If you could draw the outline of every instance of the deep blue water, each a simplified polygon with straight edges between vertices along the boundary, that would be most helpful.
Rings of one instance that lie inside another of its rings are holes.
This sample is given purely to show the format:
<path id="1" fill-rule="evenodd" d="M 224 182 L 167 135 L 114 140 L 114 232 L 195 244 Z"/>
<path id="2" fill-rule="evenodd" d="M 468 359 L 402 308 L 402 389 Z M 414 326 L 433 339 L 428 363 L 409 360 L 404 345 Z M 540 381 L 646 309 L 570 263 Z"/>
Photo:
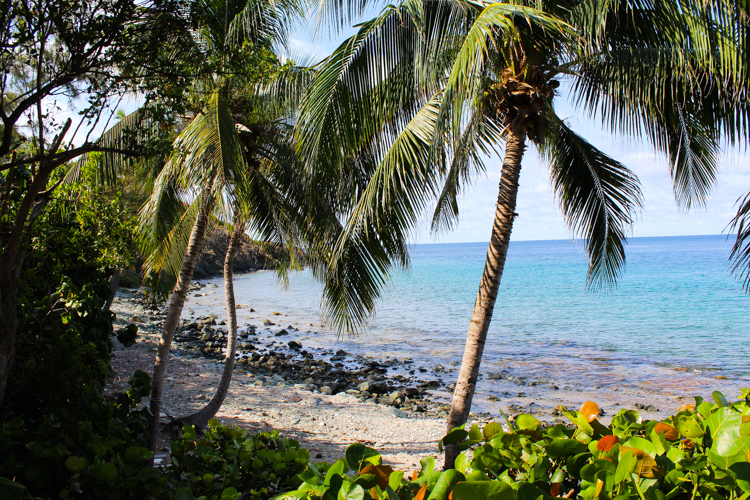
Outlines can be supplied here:
<path id="1" fill-rule="evenodd" d="M 747 364 L 750 357 L 750 299 L 730 272 L 728 258 L 732 243 L 723 236 L 636 238 L 628 240 L 626 269 L 614 290 L 592 291 L 586 289 L 587 258 L 582 245 L 568 240 L 511 242 L 483 362 L 483 373 L 507 369 L 516 376 L 557 384 L 563 391 L 546 393 L 537 388 L 520 390 L 520 401 L 553 395 L 562 401 L 578 399 L 567 393 L 600 391 L 599 399 L 630 401 L 656 394 L 666 398 L 719 389 L 729 393 L 750 382 Z M 487 243 L 415 245 L 411 250 L 411 270 L 396 275 L 381 302 L 368 331 L 355 338 L 337 341 L 329 335 L 315 335 L 306 340 L 319 346 L 344 349 L 378 357 L 395 356 L 413 358 L 416 363 L 429 366 L 439 362 L 449 368 L 445 379 L 456 378 L 450 367 L 459 360 L 487 250 Z M 236 278 L 237 302 L 257 309 L 257 314 L 242 310 L 240 321 L 259 322 L 274 310 L 288 316 L 284 320 L 319 332 L 320 287 L 307 272 L 292 274 L 288 290 L 281 290 L 273 272 L 260 272 Z M 515 396 L 517 386 L 486 381 L 484 391 Z M 215 299 L 189 303 L 199 315 L 206 308 L 222 313 L 219 293 Z M 728 380 L 717 380 L 715 376 L 726 376 Z"/>

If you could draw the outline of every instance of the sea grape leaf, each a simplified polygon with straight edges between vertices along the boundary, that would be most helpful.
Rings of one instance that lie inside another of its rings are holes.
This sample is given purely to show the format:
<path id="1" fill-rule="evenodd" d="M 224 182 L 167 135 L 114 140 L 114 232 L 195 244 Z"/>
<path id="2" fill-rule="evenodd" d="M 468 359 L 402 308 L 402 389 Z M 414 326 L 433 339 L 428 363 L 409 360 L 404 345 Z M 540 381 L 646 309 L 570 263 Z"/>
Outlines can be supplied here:
<path id="1" fill-rule="evenodd" d="M 595 402 L 589 401 L 582 405 L 581 409 L 579 414 L 585 418 L 587 422 L 591 422 L 596 419 L 600 411 L 598 406 Z"/>
<path id="2" fill-rule="evenodd" d="M 734 455 L 728 456 L 722 456 L 709 449 L 706 454 L 709 461 L 716 466 L 722 469 L 726 470 L 730 468 L 732 464 L 739 462 L 744 462 L 745 458 L 744 453 L 740 451 Z"/>
<path id="3" fill-rule="evenodd" d="M 459 427 L 453 429 L 441 439 L 438 443 L 439 451 L 442 452 L 443 450 L 443 446 L 446 445 L 456 444 L 462 442 L 469 436 L 469 432 Z"/>
<path id="4" fill-rule="evenodd" d="M 366 446 L 360 443 L 354 443 L 347 447 L 345 454 L 347 465 L 357 473 L 369 464 L 376 465 L 380 465 L 382 461 L 380 454 L 374 449 Z"/>
<path id="5" fill-rule="evenodd" d="M 490 422 L 485 425 L 482 431 L 485 441 L 489 441 L 495 436 L 504 432 L 502 425 L 496 422 Z"/>
<path id="6" fill-rule="evenodd" d="M 583 467 L 580 472 L 580 478 L 595 484 L 597 476 L 603 480 L 605 475 L 615 475 L 616 467 L 612 462 L 603 459 L 599 459 Z M 604 475 L 598 475 L 603 471 Z"/>
<path id="7" fill-rule="evenodd" d="M 28 497 L 26 487 L 16 482 L 6 478 L 0 477 L 0 498 L 11 500 L 20 500 Z"/>
<path id="8" fill-rule="evenodd" d="M 516 500 L 516 496 L 514 491 L 510 485 L 500 481 L 466 481 L 457 483 L 453 491 L 453 499 L 458 500 Z"/>
<path id="9" fill-rule="evenodd" d="M 714 400 L 719 407 L 729 407 L 730 403 L 728 401 L 722 393 L 718 391 L 713 391 L 712 396 Z"/>
<path id="10" fill-rule="evenodd" d="M 710 415 L 706 423 L 710 431 L 713 442 L 710 450 L 718 455 L 726 457 L 737 454 L 742 448 L 743 443 L 740 437 L 740 429 L 742 422 L 742 416 L 730 408 L 722 407 Z"/>
<path id="11" fill-rule="evenodd" d="M 423 457 L 420 461 L 422 468 L 419 474 L 419 477 L 428 474 L 434 470 L 435 466 L 435 459 L 432 457 Z"/>
<path id="12" fill-rule="evenodd" d="M 730 470 L 735 475 L 737 484 L 741 490 L 747 493 L 750 493 L 750 463 L 746 462 L 740 462 L 732 464 L 729 468 Z"/>
<path id="13" fill-rule="evenodd" d="M 456 484 L 460 481 L 465 481 L 465 476 L 461 473 L 453 469 L 450 469 L 443 472 L 440 476 L 431 493 L 428 498 L 428 500 L 441 500 L 446 499 Z"/>
<path id="14" fill-rule="evenodd" d="M 516 500 L 550 500 L 552 497 L 548 494 L 536 486 L 530 483 L 523 483 L 518 489 L 516 495 Z"/>
<path id="15" fill-rule="evenodd" d="M 384 490 L 389 483 L 390 476 L 394 472 L 391 466 L 383 465 L 377 465 L 369 464 L 360 471 L 361 474 L 371 474 L 375 475 L 378 481 L 378 486 L 380 486 L 381 490 Z"/>
<path id="16" fill-rule="evenodd" d="M 393 490 L 397 490 L 401 483 L 404 476 L 404 471 L 393 471 L 390 476 L 388 482 L 388 486 L 392 488 Z"/>
<path id="17" fill-rule="evenodd" d="M 620 483 L 629 478 L 636 468 L 638 460 L 636 456 L 629 450 L 622 455 L 615 470 L 614 481 L 616 483 Z"/>
<path id="18" fill-rule="evenodd" d="M 521 414 L 516 417 L 515 423 L 519 430 L 540 430 L 541 425 L 540 421 L 531 415 L 527 414 Z"/>
<path id="19" fill-rule="evenodd" d="M 338 492 L 337 500 L 364 500 L 365 496 L 365 491 L 362 485 L 346 482 L 341 485 L 341 487 Z"/>
<path id="20" fill-rule="evenodd" d="M 715 405 L 714 405 L 709 402 L 703 402 L 696 407 L 696 413 L 700 415 L 705 419 L 708 418 Z"/>
<path id="21" fill-rule="evenodd" d="M 583 416 L 578 412 L 571 412 L 564 408 L 561 408 L 561 410 L 567 418 L 577 426 L 579 430 L 590 436 L 593 436 L 594 430 L 584 416 Z"/>
<path id="22" fill-rule="evenodd" d="M 369 490 L 378 484 L 378 477 L 373 474 L 360 474 L 353 482 L 353 484 L 357 484 L 361 485 L 364 489 Z"/>
<path id="23" fill-rule="evenodd" d="M 483 439 L 483 435 L 479 428 L 480 427 L 476 424 L 475 424 L 471 426 L 471 427 L 468 434 L 469 440 L 474 441 L 482 441 Z"/>
<path id="24" fill-rule="evenodd" d="M 455 462 L 455 469 L 464 474 L 468 473 L 470 462 L 465 453 L 461 453 L 457 458 Z"/>
<path id="25" fill-rule="evenodd" d="M 329 487 L 332 477 L 335 475 L 343 476 L 348 470 L 348 467 L 345 459 L 339 459 L 329 468 L 325 477 L 324 484 Z"/>
<path id="26" fill-rule="evenodd" d="M 693 412 L 687 411 L 678 412 L 673 418 L 675 427 L 682 437 L 694 439 L 701 437 L 705 434 L 705 432 L 701 423 Z"/>
<path id="27" fill-rule="evenodd" d="M 621 445 L 621 450 L 623 446 L 628 447 L 636 448 L 644 451 L 653 458 L 657 455 L 657 450 L 653 442 L 640 437 L 634 436 L 625 441 Z"/>

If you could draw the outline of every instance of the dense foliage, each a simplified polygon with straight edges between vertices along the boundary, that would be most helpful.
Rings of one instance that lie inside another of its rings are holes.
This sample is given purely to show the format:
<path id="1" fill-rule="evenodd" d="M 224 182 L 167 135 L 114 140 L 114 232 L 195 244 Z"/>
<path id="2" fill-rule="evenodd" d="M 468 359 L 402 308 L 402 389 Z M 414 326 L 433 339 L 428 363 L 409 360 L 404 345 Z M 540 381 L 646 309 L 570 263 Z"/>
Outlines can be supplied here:
<path id="1" fill-rule="evenodd" d="M 573 426 L 559 424 L 544 428 L 533 415 L 523 414 L 507 421 L 507 428 L 494 421 L 480 429 L 476 424 L 468 430 L 456 428 L 443 438 L 440 444 L 456 444 L 464 451 L 457 460 L 455 469 L 436 471 L 433 459 L 423 459 L 421 471 L 409 475 L 382 464 L 380 455 L 374 450 L 359 444 L 350 445 L 344 457 L 333 464 L 313 464 L 299 477 L 305 482 L 301 487 L 277 498 L 360 500 L 430 499 L 544 500 L 556 497 L 593 499 L 745 499 L 750 497 L 750 390 L 745 389 L 739 401 L 729 402 L 720 392 L 713 393 L 714 403 L 697 398 L 695 404 L 684 405 L 678 412 L 662 421 L 644 420 L 636 410 L 621 410 L 607 427 L 598 421 L 599 407 L 593 402 L 585 403 L 580 411 L 564 411 Z"/>

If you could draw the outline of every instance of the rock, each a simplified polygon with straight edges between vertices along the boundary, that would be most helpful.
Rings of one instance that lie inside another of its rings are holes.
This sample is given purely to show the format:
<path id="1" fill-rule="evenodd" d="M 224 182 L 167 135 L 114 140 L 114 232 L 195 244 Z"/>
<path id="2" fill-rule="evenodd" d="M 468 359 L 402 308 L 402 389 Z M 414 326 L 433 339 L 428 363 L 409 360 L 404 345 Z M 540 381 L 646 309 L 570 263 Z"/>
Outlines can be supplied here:
<path id="1" fill-rule="evenodd" d="M 309 378 L 309 377 L 305 379 L 304 378 L 303 383 L 308 385 L 310 384 L 313 384 L 315 382 L 313 378 Z"/>
<path id="2" fill-rule="evenodd" d="M 339 350 L 334 354 L 337 356 L 345 356 L 350 354 L 343 350 Z"/>
<path id="3" fill-rule="evenodd" d="M 559 387 L 556 385 L 552 383 L 548 384 L 548 387 L 553 390 L 559 390 Z"/>
<path id="4" fill-rule="evenodd" d="M 274 334 L 274 336 L 278 337 L 280 336 L 284 336 L 288 335 L 288 331 L 285 329 L 283 329 Z"/>
<path id="5" fill-rule="evenodd" d="M 401 397 L 401 395 L 400 391 L 394 391 L 389 395 L 393 400 L 397 399 Z"/>
<path id="6" fill-rule="evenodd" d="M 423 412 L 427 410 L 423 407 L 419 405 L 414 405 L 413 407 L 413 411 L 416 412 Z"/>
<path id="7" fill-rule="evenodd" d="M 495 402 L 500 401 L 500 398 L 494 395 L 491 395 L 487 397 L 488 401 Z"/>
<path id="8" fill-rule="evenodd" d="M 288 344 L 288 346 L 292 349 L 298 350 L 302 348 L 302 344 L 300 342 L 296 341 L 289 341 Z"/>
<path id="9" fill-rule="evenodd" d="M 718 375 L 714 377 L 714 378 L 718 380 L 728 380 L 728 378 L 726 376 L 722 375 Z"/>
<path id="10" fill-rule="evenodd" d="M 419 389 L 412 387 L 408 387 L 403 389 L 402 390 L 402 391 L 405 395 L 409 397 L 413 397 L 419 395 Z"/>
<path id="11" fill-rule="evenodd" d="M 331 387 L 327 386 L 323 386 L 321 387 L 320 388 L 320 393 L 322 394 L 331 395 L 333 394 L 333 390 Z"/>
<path id="12" fill-rule="evenodd" d="M 308 390 L 308 385 L 303 383 L 298 383 L 293 385 L 294 388 L 300 390 Z"/>
<path id="13" fill-rule="evenodd" d="M 435 373 L 440 373 L 445 371 L 445 369 L 442 365 L 438 364 L 431 366 L 430 370 Z"/>
<path id="14" fill-rule="evenodd" d="M 361 391 L 366 391 L 372 393 L 376 393 L 381 394 L 387 392 L 387 387 L 385 383 L 381 381 L 366 381 L 358 385 L 358 389 Z"/>
<path id="15" fill-rule="evenodd" d="M 263 325 L 266 326 L 272 326 L 276 324 L 267 319 L 264 319 L 263 321 Z"/>
<path id="16" fill-rule="evenodd" d="M 332 356 L 330 359 L 331 362 L 343 361 L 341 360 L 345 359 L 341 356 Z"/>
<path id="17" fill-rule="evenodd" d="M 377 399 L 379 399 L 379 403 L 385 405 L 391 405 L 394 403 L 394 399 L 388 396 L 381 396 Z"/>
<path id="18" fill-rule="evenodd" d="M 367 391 L 363 391 L 360 393 L 363 398 L 367 399 L 371 397 L 373 395 L 369 392 Z"/>
<path id="19" fill-rule="evenodd" d="M 377 404 L 378 402 L 378 398 L 374 397 L 365 400 L 365 403 Z"/>
<path id="20" fill-rule="evenodd" d="M 387 415 L 389 415 L 400 418 L 405 418 L 407 417 L 407 413 L 403 411 L 396 408 L 390 407 L 383 410 L 383 412 Z"/>
<path id="21" fill-rule="evenodd" d="M 284 382 L 285 380 L 282 375 L 276 374 L 272 376 L 272 379 L 279 382 Z"/>

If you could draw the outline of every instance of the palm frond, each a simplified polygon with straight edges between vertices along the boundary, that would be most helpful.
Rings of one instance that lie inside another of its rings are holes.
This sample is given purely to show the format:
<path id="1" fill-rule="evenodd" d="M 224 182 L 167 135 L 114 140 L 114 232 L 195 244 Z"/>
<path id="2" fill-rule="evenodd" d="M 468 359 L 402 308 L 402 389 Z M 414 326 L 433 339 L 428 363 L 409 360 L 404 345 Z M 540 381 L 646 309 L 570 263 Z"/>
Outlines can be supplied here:
<path id="1" fill-rule="evenodd" d="M 733 262 L 732 269 L 732 273 L 739 278 L 746 293 L 750 293 L 750 191 L 744 197 L 738 200 L 739 208 L 737 213 L 728 226 L 728 230 L 736 231 L 737 236 L 732 248 L 729 260 Z"/>
<path id="2" fill-rule="evenodd" d="M 550 165 L 552 184 L 566 222 L 575 235 L 584 239 L 589 258 L 588 285 L 595 288 L 614 285 L 625 266 L 624 244 L 628 228 L 632 225 L 638 208 L 642 207 L 642 194 L 638 179 L 634 173 L 596 148 L 569 128 L 564 122 L 555 116 L 549 116 L 553 124 L 541 149 L 543 157 Z"/>

